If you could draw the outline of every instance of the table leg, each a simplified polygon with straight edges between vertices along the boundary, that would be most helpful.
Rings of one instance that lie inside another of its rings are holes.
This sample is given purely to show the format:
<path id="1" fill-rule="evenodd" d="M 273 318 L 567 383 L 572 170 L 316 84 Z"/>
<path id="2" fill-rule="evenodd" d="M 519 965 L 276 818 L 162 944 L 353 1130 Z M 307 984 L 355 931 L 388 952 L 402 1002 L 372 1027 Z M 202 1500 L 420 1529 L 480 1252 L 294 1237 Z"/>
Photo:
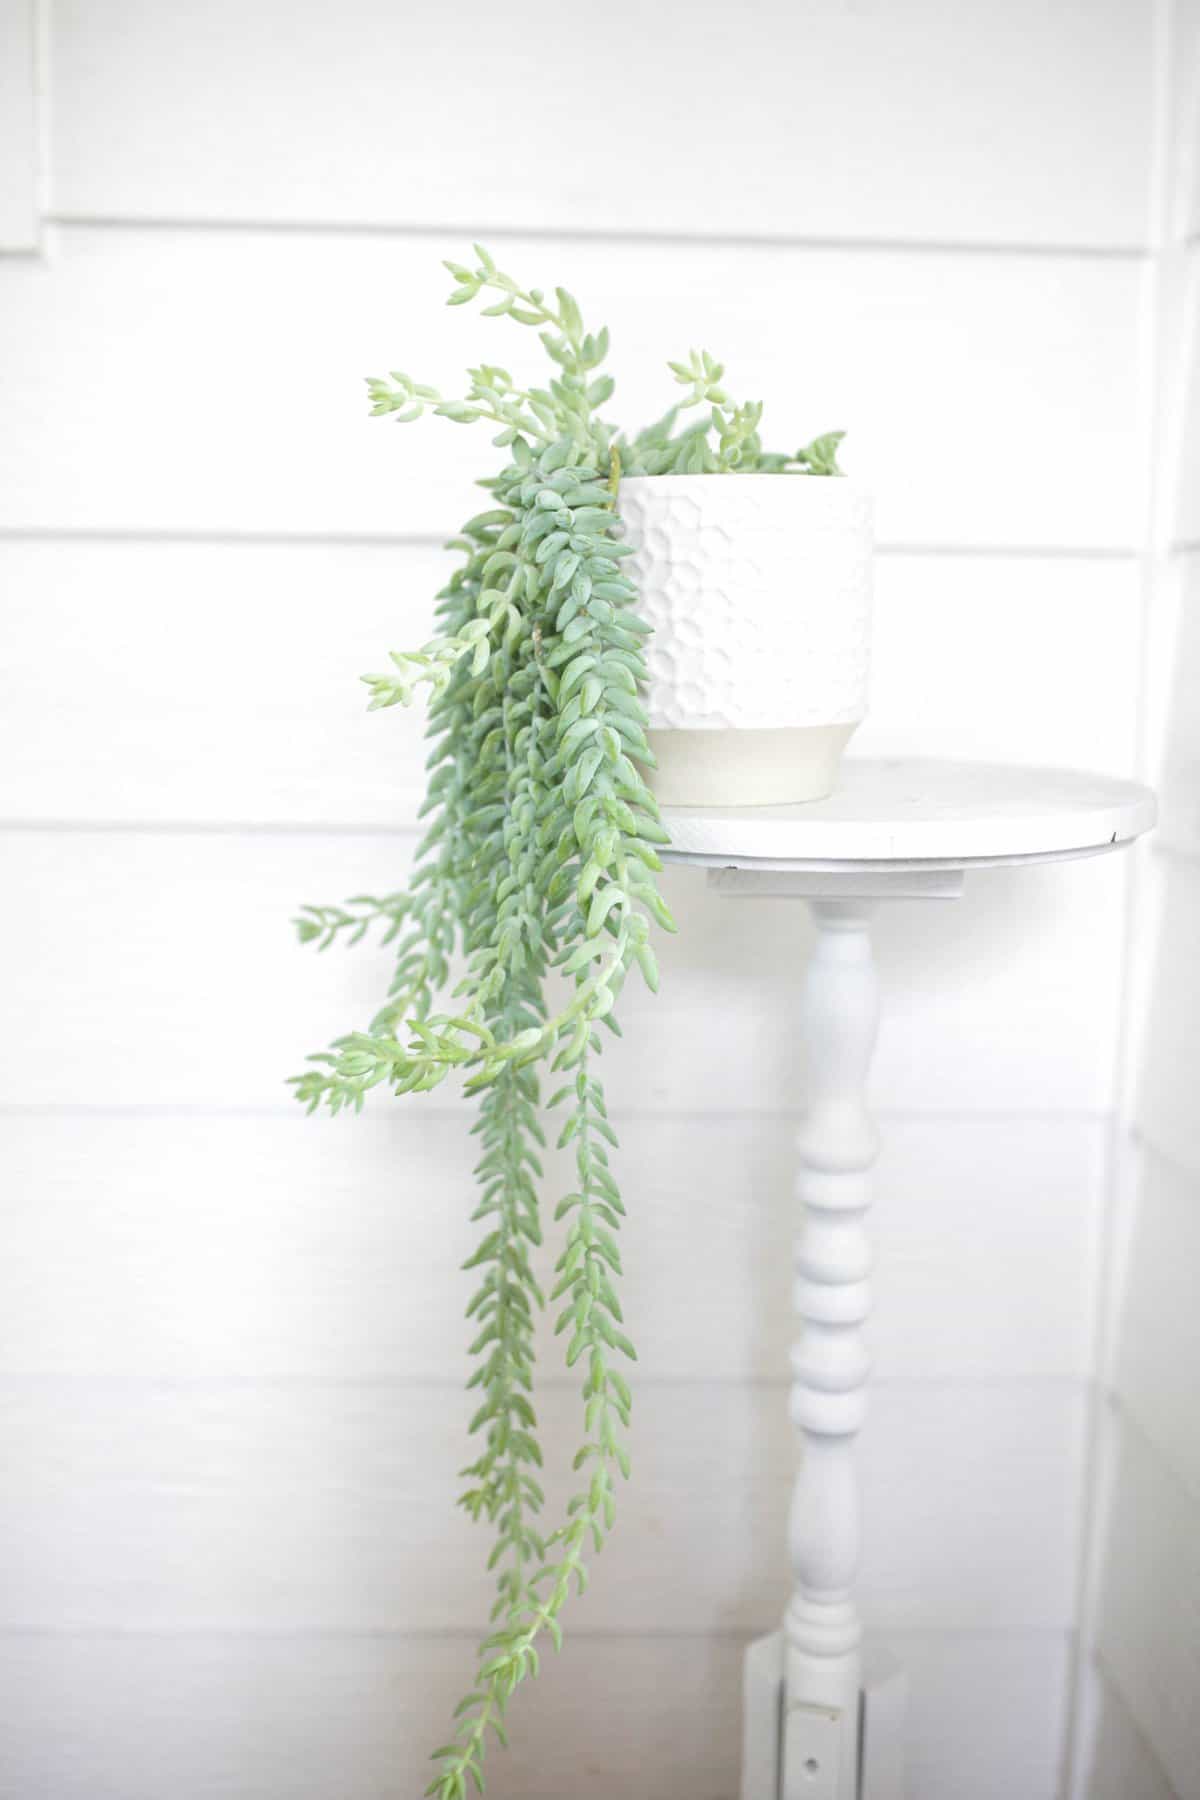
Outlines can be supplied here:
<path id="1" fill-rule="evenodd" d="M 785 1617 L 780 1800 L 859 1800 L 862 1631 L 853 1593 L 861 1543 L 854 1443 L 864 1417 L 869 1360 L 861 1330 L 870 1310 L 871 1248 L 864 1221 L 870 1198 L 869 1171 L 878 1153 L 878 1135 L 864 1100 L 864 1085 L 877 1031 L 878 994 L 868 928 L 869 906 L 861 901 L 816 900 L 811 904 L 818 932 L 803 991 L 802 1024 L 807 1055 L 807 1110 L 798 1137 L 797 1194 L 804 1210 L 795 1253 L 794 1305 L 802 1330 L 792 1353 L 791 1417 L 802 1437 L 802 1459 L 791 1506 L 788 1539 L 795 1586 Z"/>
<path id="2" fill-rule="evenodd" d="M 870 1309 L 871 1248 L 865 1225 L 879 1136 L 865 1104 L 865 1084 L 878 1025 L 878 994 L 869 935 L 870 902 L 877 898 L 956 897 L 962 880 L 906 876 L 889 889 L 856 877 L 848 895 L 805 872 L 751 873 L 720 870 L 709 878 L 730 895 L 792 895 L 809 900 L 818 932 L 802 992 L 801 1021 L 807 1059 L 807 1107 L 798 1138 L 797 1194 L 802 1211 L 795 1253 L 794 1303 L 802 1334 L 792 1353 L 791 1415 L 801 1435 L 801 1465 L 790 1512 L 789 1542 L 795 1587 L 781 1630 L 749 1646 L 744 1671 L 742 1800 L 903 1800 L 906 1684 L 901 1665 L 879 1645 L 864 1660 L 854 1589 L 859 1557 L 858 1497 L 853 1446 L 863 1421 L 869 1362 L 861 1332 Z"/>

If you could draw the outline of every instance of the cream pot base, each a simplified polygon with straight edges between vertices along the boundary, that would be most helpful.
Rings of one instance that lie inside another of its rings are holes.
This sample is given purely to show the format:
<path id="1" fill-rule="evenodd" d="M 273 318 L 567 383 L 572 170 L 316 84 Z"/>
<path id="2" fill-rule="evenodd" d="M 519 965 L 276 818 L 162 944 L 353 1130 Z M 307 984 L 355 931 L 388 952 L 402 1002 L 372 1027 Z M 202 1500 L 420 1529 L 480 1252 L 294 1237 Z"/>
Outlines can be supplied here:
<path id="1" fill-rule="evenodd" d="M 767 729 L 649 729 L 646 738 L 658 762 L 649 779 L 657 799 L 664 805 L 747 806 L 797 803 L 825 798 L 833 791 L 840 756 L 857 725 L 846 723 Z"/>
<path id="2" fill-rule="evenodd" d="M 620 483 L 618 505 L 631 556 L 622 571 L 637 589 L 642 622 L 651 629 L 645 643 L 647 736 L 659 766 L 650 781 L 660 801 L 677 806 L 754 807 L 816 800 L 833 792 L 839 755 L 867 709 L 871 597 L 871 511 L 869 497 L 850 479 L 771 473 L 629 476 Z"/>

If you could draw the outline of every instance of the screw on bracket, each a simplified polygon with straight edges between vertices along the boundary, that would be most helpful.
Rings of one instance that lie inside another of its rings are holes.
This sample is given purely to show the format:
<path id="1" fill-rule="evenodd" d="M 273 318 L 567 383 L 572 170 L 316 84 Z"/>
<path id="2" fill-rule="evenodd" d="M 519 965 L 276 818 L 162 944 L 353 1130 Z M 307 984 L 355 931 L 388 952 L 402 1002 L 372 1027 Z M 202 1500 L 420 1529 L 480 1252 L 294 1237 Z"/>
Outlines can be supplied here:
<path id="1" fill-rule="evenodd" d="M 785 1711 L 780 1800 L 846 1800 L 843 1790 L 842 1747 L 845 1741 L 844 1721 L 840 1711 L 797 1703 L 787 1705 Z"/>

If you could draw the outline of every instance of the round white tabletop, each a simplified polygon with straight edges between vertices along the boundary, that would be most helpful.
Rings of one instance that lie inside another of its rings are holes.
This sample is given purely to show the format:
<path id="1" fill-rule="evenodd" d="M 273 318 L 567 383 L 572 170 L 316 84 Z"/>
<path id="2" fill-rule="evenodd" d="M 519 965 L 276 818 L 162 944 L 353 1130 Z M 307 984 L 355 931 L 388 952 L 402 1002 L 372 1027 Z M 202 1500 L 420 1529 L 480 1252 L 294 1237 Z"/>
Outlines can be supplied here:
<path id="1" fill-rule="evenodd" d="M 731 809 L 668 807 L 662 813 L 672 841 L 664 859 L 702 867 L 771 870 L 821 870 L 956 869 L 1075 858 L 1121 847 L 1154 826 L 1157 808 L 1152 790 L 1137 784 L 1082 772 L 930 759 L 850 760 L 843 763 L 837 791 L 824 800 L 794 805 Z"/>

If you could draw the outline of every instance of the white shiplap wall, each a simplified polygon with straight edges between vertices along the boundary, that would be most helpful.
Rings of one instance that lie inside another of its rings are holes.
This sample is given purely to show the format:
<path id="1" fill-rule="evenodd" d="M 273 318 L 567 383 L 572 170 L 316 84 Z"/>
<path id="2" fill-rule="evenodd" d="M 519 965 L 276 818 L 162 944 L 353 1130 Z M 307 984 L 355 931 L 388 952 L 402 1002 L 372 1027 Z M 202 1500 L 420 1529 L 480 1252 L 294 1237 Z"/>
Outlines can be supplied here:
<path id="1" fill-rule="evenodd" d="M 0 10 L 0 253 L 33 251 L 39 240 L 40 212 L 39 107 L 38 14 L 34 0 L 9 0 Z"/>
<path id="2" fill-rule="evenodd" d="M 406 360 L 448 384 L 490 327 L 444 310 L 438 260 L 479 231 L 535 279 L 567 281 L 612 328 L 628 415 L 662 404 L 661 360 L 683 341 L 710 341 L 787 434 L 839 424 L 880 499 L 878 680 L 862 751 L 931 751 L 1131 770 L 1137 753 L 1146 423 L 1142 386 L 1157 16 L 1137 0 L 869 4 L 608 6 L 597 26 L 537 1 L 523 11 L 520 56 L 508 14 L 477 4 L 417 17 L 382 5 L 58 0 L 48 24 L 49 160 L 42 252 L 0 261 L 0 792 L 6 1009 L 0 1126 L 11 1181 L 0 1264 L 0 1679 L 3 1800 L 323 1800 L 413 1793 L 485 1608 L 478 1550 L 449 1508 L 462 1455 L 462 1279 L 468 1156 L 453 1096 L 338 1123 L 292 1117 L 280 1084 L 306 1050 L 364 1016 L 386 967 L 375 952 L 302 959 L 285 927 L 294 904 L 399 880 L 419 785 L 419 719 L 363 716 L 356 674 L 424 630 L 444 537 L 465 502 L 461 436 L 367 424 L 358 376 Z M 980 877 L 958 907 L 888 913 L 878 936 L 888 1007 L 873 1084 L 888 1130 L 880 1176 L 879 1389 L 864 1447 L 867 1618 L 912 1670 L 911 1800 L 1050 1800 L 1059 1793 L 1082 1533 L 1093 1331 L 1121 999 L 1128 873 L 1118 862 Z M 735 1788 L 740 1647 L 778 1617 L 792 1437 L 785 1411 L 789 1141 L 799 1095 L 794 1004 L 808 930 L 784 902 L 744 915 L 673 872 L 681 934 L 610 1064 L 629 1202 L 630 1316 L 642 1349 L 636 1481 L 594 1587 L 492 1776 L 495 1796 L 729 1800 Z M 544 1415 L 560 1454 L 574 1429 L 569 1390 L 549 1383 Z M 534 125 L 510 101 L 534 62 L 541 98 Z"/>
<path id="3" fill-rule="evenodd" d="M 1122 1110 L 1131 1135 L 1120 1158 L 1102 1380 L 1107 1408 L 1097 1447 L 1097 1489 L 1082 1633 L 1085 1656 L 1075 1793 L 1079 1800 L 1199 1800 L 1200 1744 L 1195 1703 L 1200 1684 L 1200 1422 L 1195 1402 L 1200 1356 L 1194 1277 L 1200 1258 L 1200 1143 L 1196 1107 L 1200 1060 L 1200 708 L 1200 251 L 1200 3 L 1177 0 L 1170 13 L 1164 76 L 1155 236 L 1153 526 L 1146 566 L 1149 609 L 1143 744 L 1144 765 L 1160 786 L 1162 825 L 1135 895 L 1131 976 L 1142 1027 L 1126 1039 Z"/>

